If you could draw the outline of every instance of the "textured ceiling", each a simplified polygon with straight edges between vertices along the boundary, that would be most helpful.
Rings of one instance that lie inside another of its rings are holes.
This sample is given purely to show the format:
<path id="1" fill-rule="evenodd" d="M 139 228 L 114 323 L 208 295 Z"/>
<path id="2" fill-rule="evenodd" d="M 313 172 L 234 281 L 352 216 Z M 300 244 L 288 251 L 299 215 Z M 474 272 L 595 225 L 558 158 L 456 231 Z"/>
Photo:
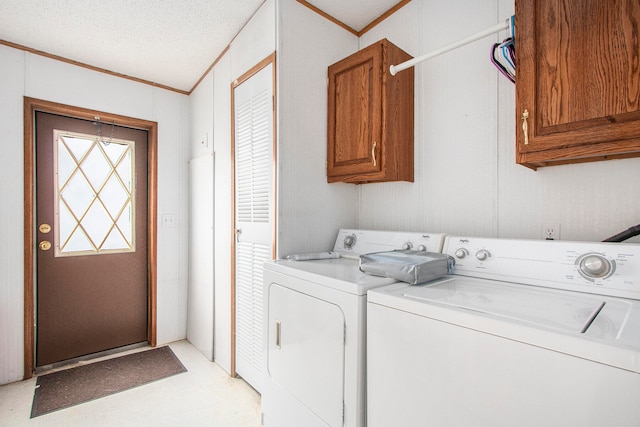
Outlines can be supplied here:
<path id="1" fill-rule="evenodd" d="M 0 0 L 0 40 L 16 44 L 102 69 L 155 83 L 186 92 L 190 91 L 210 66 L 264 2 L 264 0 Z M 311 4 L 357 31 L 364 27 L 397 4 L 400 0 L 307 0 Z"/>

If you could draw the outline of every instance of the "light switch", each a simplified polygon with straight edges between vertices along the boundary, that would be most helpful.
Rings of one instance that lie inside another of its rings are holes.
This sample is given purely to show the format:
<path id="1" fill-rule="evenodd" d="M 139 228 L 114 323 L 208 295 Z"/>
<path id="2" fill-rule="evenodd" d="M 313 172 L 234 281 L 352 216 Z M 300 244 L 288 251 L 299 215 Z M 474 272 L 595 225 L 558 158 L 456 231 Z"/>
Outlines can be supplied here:
<path id="1" fill-rule="evenodd" d="M 176 215 L 172 214 L 162 214 L 161 219 L 162 227 L 175 227 L 176 225 Z"/>
<path id="2" fill-rule="evenodd" d="M 208 148 L 209 147 L 208 132 L 207 132 L 200 141 L 200 145 L 206 148 Z"/>

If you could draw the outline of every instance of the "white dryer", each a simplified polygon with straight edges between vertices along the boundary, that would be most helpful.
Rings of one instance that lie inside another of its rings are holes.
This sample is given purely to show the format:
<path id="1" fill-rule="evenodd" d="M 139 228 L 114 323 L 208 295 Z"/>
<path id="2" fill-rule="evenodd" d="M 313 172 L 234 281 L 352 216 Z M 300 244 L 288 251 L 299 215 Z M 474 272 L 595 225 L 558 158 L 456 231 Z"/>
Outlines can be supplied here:
<path id="1" fill-rule="evenodd" d="M 361 427 L 365 425 L 365 408 L 366 294 L 368 290 L 395 283 L 395 280 L 367 275 L 359 271 L 359 254 L 402 249 L 415 249 L 440 253 L 444 240 L 443 234 L 391 232 L 358 230 L 340 230 L 333 250 L 340 258 L 299 261 L 281 260 L 264 263 L 265 359 L 262 396 L 262 422 L 265 427 L 297 427 L 332 426 Z"/>
<path id="2" fill-rule="evenodd" d="M 553 241 L 530 241 L 448 236 L 443 251 L 456 258 L 455 274 L 414 287 L 399 283 L 369 291 L 368 300 L 368 427 L 433 425 L 441 427 L 584 426 L 640 426 L 640 265 L 640 245 Z"/>

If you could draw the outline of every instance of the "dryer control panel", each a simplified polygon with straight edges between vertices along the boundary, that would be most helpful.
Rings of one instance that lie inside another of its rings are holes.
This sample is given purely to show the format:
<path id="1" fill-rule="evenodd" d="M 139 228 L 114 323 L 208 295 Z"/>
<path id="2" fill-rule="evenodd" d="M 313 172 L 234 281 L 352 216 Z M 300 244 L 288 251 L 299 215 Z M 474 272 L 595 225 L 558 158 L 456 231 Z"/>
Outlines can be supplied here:
<path id="1" fill-rule="evenodd" d="M 499 239 L 453 236 L 447 236 L 443 251 L 456 259 L 454 274 L 584 292 L 629 298 L 640 299 L 640 245 L 615 243 L 503 239 Z"/>
<path id="2" fill-rule="evenodd" d="M 369 230 L 347 229 L 340 229 L 338 233 L 334 247 L 334 251 L 344 254 L 350 254 L 357 255 L 377 252 L 398 250 L 402 249 L 432 252 L 441 252 L 444 242 L 445 234 L 437 233 L 402 232 Z"/>

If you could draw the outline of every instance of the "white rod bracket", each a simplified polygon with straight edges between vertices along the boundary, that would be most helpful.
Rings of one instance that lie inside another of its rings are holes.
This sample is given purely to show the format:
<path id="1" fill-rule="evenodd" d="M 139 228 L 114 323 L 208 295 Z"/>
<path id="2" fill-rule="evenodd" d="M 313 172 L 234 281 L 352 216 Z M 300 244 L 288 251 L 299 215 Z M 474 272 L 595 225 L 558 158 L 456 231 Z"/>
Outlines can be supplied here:
<path id="1" fill-rule="evenodd" d="M 431 52 L 409 60 L 397 65 L 391 65 L 389 70 L 391 75 L 394 76 L 399 72 L 416 65 L 424 61 L 475 41 L 483 38 L 489 35 L 497 33 L 504 30 L 508 30 L 512 33 L 511 29 L 514 19 L 513 15 L 502 23 L 498 24 L 479 32 L 444 46 Z"/>

